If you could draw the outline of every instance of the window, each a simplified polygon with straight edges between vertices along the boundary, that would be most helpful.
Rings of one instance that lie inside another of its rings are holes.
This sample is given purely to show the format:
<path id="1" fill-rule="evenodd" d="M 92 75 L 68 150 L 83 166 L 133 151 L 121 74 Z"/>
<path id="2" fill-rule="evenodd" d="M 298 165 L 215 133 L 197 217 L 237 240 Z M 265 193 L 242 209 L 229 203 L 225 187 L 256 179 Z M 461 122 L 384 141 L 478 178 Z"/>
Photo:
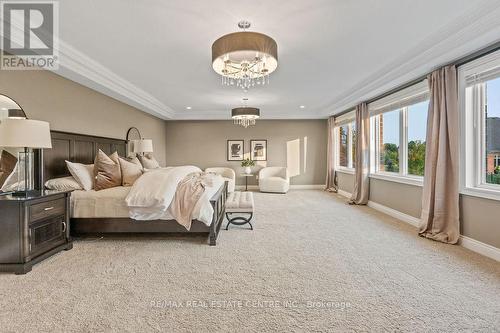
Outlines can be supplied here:
<path id="1" fill-rule="evenodd" d="M 339 139 L 339 166 L 346 167 L 346 169 L 349 165 L 349 160 L 348 148 L 349 144 L 348 140 L 349 136 L 349 128 L 348 124 L 343 126 L 338 127 Z"/>
<path id="2" fill-rule="evenodd" d="M 379 177 L 406 183 L 422 185 L 425 167 L 426 135 L 428 107 L 429 102 L 427 80 L 369 104 L 371 116 L 371 126 L 373 130 L 371 135 L 372 157 L 371 169 L 372 177 Z"/>
<path id="3" fill-rule="evenodd" d="M 395 111 L 387 112 L 382 114 L 377 117 L 376 133 L 378 140 L 376 150 L 378 150 L 378 159 L 377 172 L 386 172 L 399 173 L 400 145 L 400 110 Z"/>
<path id="4" fill-rule="evenodd" d="M 485 175 L 486 183 L 500 185 L 500 159 L 498 154 L 500 153 L 500 77 L 486 82 L 484 84 L 484 88 L 486 95 L 485 112 L 484 116 L 486 125 L 485 149 L 484 154 L 486 155 L 486 159 L 493 159 L 493 166 L 486 162 Z"/>
<path id="5" fill-rule="evenodd" d="M 349 123 L 341 126 L 337 127 L 338 133 L 339 142 L 338 153 L 338 166 L 342 168 L 349 169 L 354 169 L 355 163 L 355 149 L 356 129 L 354 121 Z"/>
<path id="6" fill-rule="evenodd" d="M 407 118 L 408 124 L 407 126 L 408 130 L 408 174 L 416 176 L 424 176 L 425 164 L 426 136 L 427 117 L 428 109 L 428 101 L 424 101 L 410 106 L 408 108 Z"/>
<path id="7" fill-rule="evenodd" d="M 500 185 L 500 137 L 500 77 L 485 82 L 484 87 L 486 95 L 485 106 L 485 112 L 484 116 L 485 120 L 485 149 L 484 153 L 487 160 L 484 171 L 486 183 Z M 488 163 L 491 158 L 492 164 Z"/>
<path id="8" fill-rule="evenodd" d="M 356 123 L 354 122 L 350 124 L 351 130 L 351 143 L 352 141 L 351 148 L 352 167 L 353 168 L 355 168 L 356 158 L 356 137 L 357 133 L 356 128 Z"/>
<path id="9" fill-rule="evenodd" d="M 353 111 L 347 114 L 339 117 L 339 119 L 336 119 L 337 123 L 337 127 L 335 128 L 336 144 L 336 165 L 339 170 L 345 170 L 351 172 L 353 171 L 355 164 L 355 153 L 356 127 L 354 119 L 353 121 L 354 115 Z"/>
<path id="10" fill-rule="evenodd" d="M 459 72 L 461 123 L 461 187 L 462 193 L 481 196 L 493 199 L 500 199 L 500 77 L 500 52 L 496 52 L 459 67 Z"/>

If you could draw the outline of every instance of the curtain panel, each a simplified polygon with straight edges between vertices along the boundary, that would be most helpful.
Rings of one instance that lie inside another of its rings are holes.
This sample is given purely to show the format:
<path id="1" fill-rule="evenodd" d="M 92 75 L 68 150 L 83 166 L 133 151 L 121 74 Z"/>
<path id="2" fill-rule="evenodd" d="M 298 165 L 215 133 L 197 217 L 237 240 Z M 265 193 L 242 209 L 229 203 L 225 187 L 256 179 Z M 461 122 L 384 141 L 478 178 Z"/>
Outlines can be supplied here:
<path id="1" fill-rule="evenodd" d="M 369 195 L 369 182 L 370 160 L 370 116 L 367 103 L 361 103 L 356 108 L 356 133 L 355 152 L 356 156 L 355 167 L 355 182 L 353 192 L 349 204 L 365 205 L 368 203 Z"/>
<path id="2" fill-rule="evenodd" d="M 327 151 L 327 167 L 326 186 L 325 190 L 332 192 L 337 192 L 338 188 L 337 179 L 335 169 L 335 162 L 336 158 L 335 156 L 336 152 L 335 145 L 335 120 L 334 116 L 330 116 L 328 120 L 328 129 L 327 127 L 328 132 Z"/>
<path id="3" fill-rule="evenodd" d="M 458 144 L 459 140 L 458 101 L 457 75 L 455 66 L 447 66 L 431 73 L 428 77 L 430 96 L 427 125 L 426 142 L 425 171 L 422 201 L 422 209 L 421 224 L 419 232 L 421 236 L 446 243 L 454 244 L 458 242 L 459 236 L 459 149 Z"/>

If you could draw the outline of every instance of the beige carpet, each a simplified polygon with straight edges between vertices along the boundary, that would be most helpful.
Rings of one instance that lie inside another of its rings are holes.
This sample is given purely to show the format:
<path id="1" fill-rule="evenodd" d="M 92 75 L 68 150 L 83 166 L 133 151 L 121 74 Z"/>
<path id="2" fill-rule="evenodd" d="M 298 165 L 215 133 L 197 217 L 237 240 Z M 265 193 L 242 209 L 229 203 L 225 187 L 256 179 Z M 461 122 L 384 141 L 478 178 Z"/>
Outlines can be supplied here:
<path id="1" fill-rule="evenodd" d="M 163 237 L 78 240 L 73 250 L 59 254 L 34 267 L 32 272 L 24 276 L 0 274 L 0 332 L 119 331 L 141 332 L 156 331 L 260 332 L 271 331 L 395 331 L 418 332 L 441 331 L 468 331 L 491 332 L 500 330 L 500 264 L 460 247 L 441 244 L 417 237 L 414 228 L 365 207 L 351 207 L 339 196 L 318 191 L 291 191 L 287 195 L 255 194 L 257 210 L 253 232 L 238 226 L 221 232 L 218 247 L 209 247 L 201 237 Z"/>

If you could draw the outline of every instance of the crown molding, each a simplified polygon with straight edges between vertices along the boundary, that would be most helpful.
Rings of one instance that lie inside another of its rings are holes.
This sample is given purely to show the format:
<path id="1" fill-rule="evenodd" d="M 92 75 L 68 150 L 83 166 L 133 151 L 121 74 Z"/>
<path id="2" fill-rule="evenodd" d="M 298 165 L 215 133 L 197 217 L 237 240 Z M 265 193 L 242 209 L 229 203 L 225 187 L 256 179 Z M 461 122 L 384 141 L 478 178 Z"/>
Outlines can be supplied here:
<path id="1" fill-rule="evenodd" d="M 58 53 L 59 61 L 59 69 L 51 71 L 56 74 L 62 76 L 131 106 L 135 107 L 158 118 L 165 119 L 172 119 L 176 113 L 170 108 L 151 95 L 115 73 L 106 67 L 56 36 L 58 39 L 54 46 Z M 11 28 L 19 33 L 23 34 L 23 28 L 17 22 L 13 22 Z"/>
<path id="2" fill-rule="evenodd" d="M 443 27 L 411 49 L 400 56 L 394 61 L 378 70 L 361 81 L 345 93 L 337 97 L 334 102 L 321 108 L 324 116 L 334 115 L 380 94 L 426 74 L 436 68 L 447 63 L 492 44 L 500 40 L 500 5 L 498 1 L 484 0 L 475 6 L 475 11 L 470 11 Z"/>
<path id="3" fill-rule="evenodd" d="M 164 104 L 150 94 L 113 72 L 101 64 L 60 39 L 59 46 L 60 69 L 54 73 L 56 73 L 118 100 L 132 106 L 161 119 L 172 119 L 175 115 L 174 110 Z"/>
<path id="4" fill-rule="evenodd" d="M 171 120 L 230 120 L 230 107 L 226 110 L 197 111 L 189 111 L 185 110 L 176 112 L 175 117 Z M 288 112 L 267 112 L 261 109 L 261 115 L 260 119 L 264 120 L 285 119 L 326 119 L 327 117 L 321 113 L 309 110 L 294 111 L 293 113 Z"/>

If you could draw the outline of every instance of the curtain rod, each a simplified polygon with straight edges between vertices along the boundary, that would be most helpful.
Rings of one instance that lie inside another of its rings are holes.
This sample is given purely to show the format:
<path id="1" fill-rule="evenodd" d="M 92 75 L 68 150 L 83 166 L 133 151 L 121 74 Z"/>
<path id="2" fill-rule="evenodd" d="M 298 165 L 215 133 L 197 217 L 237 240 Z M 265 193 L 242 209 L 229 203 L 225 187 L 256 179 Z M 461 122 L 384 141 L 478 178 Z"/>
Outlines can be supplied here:
<path id="1" fill-rule="evenodd" d="M 486 47 L 462 57 L 455 60 L 444 65 L 438 66 L 438 68 L 447 66 L 454 65 L 458 67 L 464 65 L 481 57 L 485 56 L 498 50 L 500 50 L 500 41 L 498 41 Z M 375 102 L 375 101 L 400 91 L 418 83 L 426 79 L 428 74 L 426 74 L 407 82 L 397 87 L 383 93 L 375 97 L 371 98 L 366 101 L 367 104 Z M 338 117 L 352 111 L 355 106 L 354 106 L 340 112 L 333 116 Z"/>

